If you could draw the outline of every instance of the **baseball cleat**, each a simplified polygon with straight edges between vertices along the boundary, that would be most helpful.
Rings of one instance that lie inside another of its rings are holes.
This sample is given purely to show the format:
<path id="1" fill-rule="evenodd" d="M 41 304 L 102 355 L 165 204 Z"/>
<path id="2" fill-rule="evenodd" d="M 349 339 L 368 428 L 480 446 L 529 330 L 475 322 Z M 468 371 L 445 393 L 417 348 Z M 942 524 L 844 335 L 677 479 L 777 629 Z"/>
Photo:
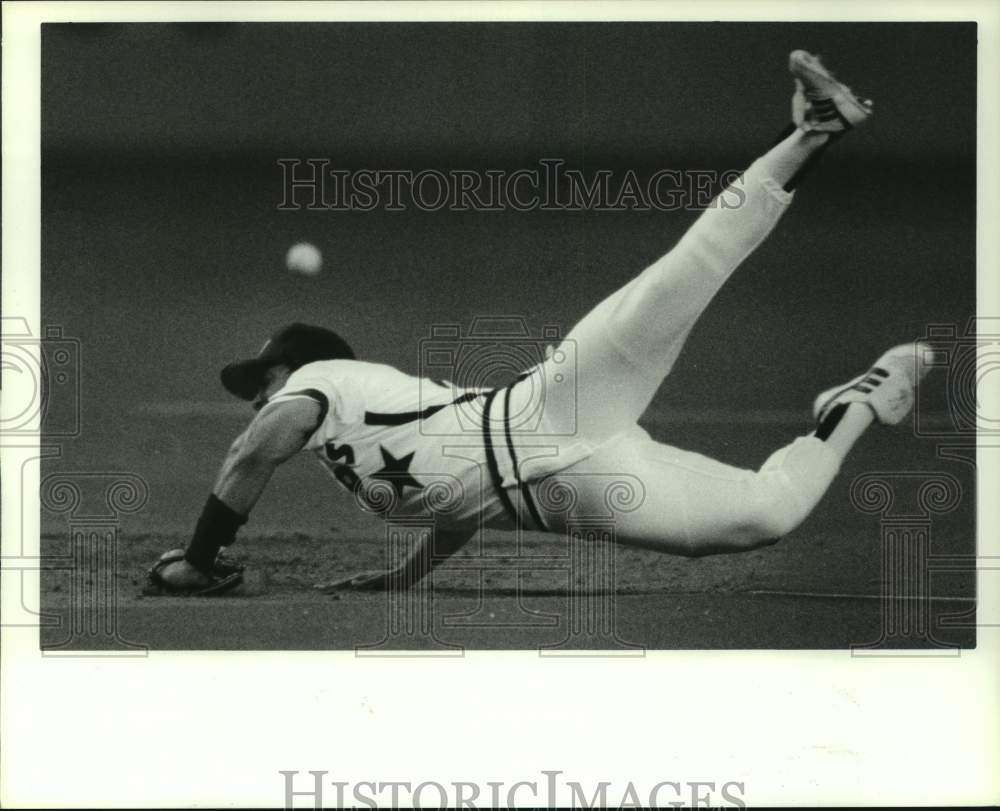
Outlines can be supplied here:
<path id="1" fill-rule="evenodd" d="M 813 414 L 818 423 L 822 422 L 834 407 L 840 404 L 863 403 L 871 409 L 880 423 L 888 425 L 898 424 L 908 415 L 913 405 L 915 388 L 931 368 L 928 361 L 933 353 L 927 345 L 919 342 L 897 346 L 884 353 L 867 372 L 842 385 L 823 392 L 814 401 Z"/>
<path id="2" fill-rule="evenodd" d="M 792 117 L 794 124 L 804 131 L 828 132 L 833 133 L 846 131 L 861 124 L 871 116 L 873 102 L 855 95 L 849 87 L 838 81 L 822 64 L 819 58 L 803 50 L 793 50 L 789 56 L 789 70 L 795 78 L 795 91 L 792 102 Z"/>

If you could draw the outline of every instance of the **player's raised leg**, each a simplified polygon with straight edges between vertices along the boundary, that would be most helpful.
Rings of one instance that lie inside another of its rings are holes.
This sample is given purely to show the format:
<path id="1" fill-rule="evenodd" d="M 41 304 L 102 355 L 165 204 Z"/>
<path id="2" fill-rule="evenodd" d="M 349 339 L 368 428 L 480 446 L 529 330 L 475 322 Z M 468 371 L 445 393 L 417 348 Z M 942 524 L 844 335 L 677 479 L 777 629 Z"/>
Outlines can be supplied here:
<path id="1" fill-rule="evenodd" d="M 692 225 L 673 249 L 587 314 L 566 337 L 575 351 L 575 375 L 569 375 L 565 364 L 547 363 L 541 368 L 546 377 L 544 415 L 554 428 L 572 424 L 587 440 L 599 442 L 628 428 L 641 416 L 664 377 L 668 374 L 696 320 L 735 269 L 768 236 L 792 200 L 792 192 L 808 168 L 835 137 L 864 120 L 870 114 L 870 103 L 860 100 L 805 52 L 795 51 L 789 61 L 796 87 L 792 105 L 793 123 L 778 143 L 751 165 Z"/>
<path id="2" fill-rule="evenodd" d="M 930 349 L 920 343 L 898 346 L 882 355 L 867 372 L 818 396 L 814 405 L 817 427 L 815 433 L 800 437 L 771 455 L 758 471 L 740 469 L 654 441 L 638 426 L 602 445 L 594 455 L 542 481 L 535 488 L 536 500 L 550 529 L 564 531 L 570 519 L 606 514 L 610 505 L 615 505 L 614 522 L 617 541 L 690 556 L 743 551 L 772 543 L 796 528 L 817 505 L 834 479 L 847 452 L 873 420 L 889 426 L 900 422 L 912 409 L 915 387 L 931 367 Z"/>

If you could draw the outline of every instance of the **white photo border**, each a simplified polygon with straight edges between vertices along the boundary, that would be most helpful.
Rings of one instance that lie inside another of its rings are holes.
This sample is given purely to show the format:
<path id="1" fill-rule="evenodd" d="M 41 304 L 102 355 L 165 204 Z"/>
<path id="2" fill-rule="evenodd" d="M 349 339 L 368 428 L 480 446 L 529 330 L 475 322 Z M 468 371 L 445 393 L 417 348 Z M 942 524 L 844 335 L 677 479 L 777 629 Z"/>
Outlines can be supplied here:
<path id="1" fill-rule="evenodd" d="M 649 786 L 664 780 L 744 781 L 750 804 L 992 804 L 1000 801 L 999 627 L 979 628 L 977 649 L 950 659 L 863 660 L 842 652 L 649 652 L 644 659 L 541 659 L 532 652 L 468 652 L 461 660 L 364 660 L 348 652 L 197 653 L 157 652 L 136 659 L 42 658 L 37 628 L 2 629 L 0 805 L 12 807 L 280 806 L 284 799 L 280 770 L 328 770 L 330 780 L 539 781 L 543 769 L 562 769 L 565 778 Z M 1000 313 L 998 130 L 1000 126 L 998 7 L 992 2 L 840 2 L 821 2 L 224 3 L 4 3 L 3 14 L 3 313 L 24 318 L 33 334 L 39 334 L 40 190 L 40 23 L 61 21 L 530 20 L 977 21 L 979 26 L 978 241 L 978 310 L 981 317 Z M 1 447 L 3 556 L 38 556 L 38 471 L 29 444 Z M 1000 555 L 997 491 L 997 448 L 979 448 L 979 555 Z M 979 622 L 1000 624 L 1000 590 L 997 574 L 979 577 Z M 37 573 L 4 566 L 2 611 L 11 612 L 22 582 L 37 584 Z M 30 384 L 4 372 L 4 404 L 20 400 L 19 388 Z M 981 395 L 990 414 L 999 402 L 995 376 Z"/>

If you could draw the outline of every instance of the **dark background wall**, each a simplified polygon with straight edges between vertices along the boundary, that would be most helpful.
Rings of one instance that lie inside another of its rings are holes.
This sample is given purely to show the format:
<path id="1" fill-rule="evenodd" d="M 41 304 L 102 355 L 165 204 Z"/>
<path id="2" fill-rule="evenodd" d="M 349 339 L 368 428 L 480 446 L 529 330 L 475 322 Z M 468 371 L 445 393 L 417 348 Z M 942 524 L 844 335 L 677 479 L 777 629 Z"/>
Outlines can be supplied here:
<path id="1" fill-rule="evenodd" d="M 804 409 L 818 389 L 856 371 L 887 346 L 922 334 L 928 323 L 965 322 L 975 307 L 975 26 L 971 24 L 638 24 L 500 24 L 48 25 L 43 30 L 42 134 L 43 162 L 42 284 L 43 320 L 82 340 L 85 437 L 66 456 L 80 464 L 164 453 L 164 436 L 188 432 L 147 406 L 165 402 L 225 402 L 217 367 L 234 357 L 254 352 L 273 328 L 293 319 L 328 324 L 344 332 L 363 355 L 415 371 L 417 344 L 435 322 L 466 322 L 480 314 L 523 314 L 534 328 L 557 322 L 567 329 L 593 304 L 670 247 L 696 215 L 692 212 L 279 212 L 283 185 L 277 159 L 322 157 L 343 168 L 535 167 L 540 157 L 558 157 L 579 169 L 728 169 L 746 166 L 787 123 L 791 85 L 786 55 L 795 46 L 819 51 L 846 80 L 877 101 L 874 121 L 830 151 L 773 237 L 748 261 L 707 312 L 654 408 Z M 294 276 L 283 268 L 284 251 L 297 240 L 314 241 L 326 254 L 326 272 L 315 280 Z M 228 427 L 210 440 L 212 455 L 226 446 Z"/>

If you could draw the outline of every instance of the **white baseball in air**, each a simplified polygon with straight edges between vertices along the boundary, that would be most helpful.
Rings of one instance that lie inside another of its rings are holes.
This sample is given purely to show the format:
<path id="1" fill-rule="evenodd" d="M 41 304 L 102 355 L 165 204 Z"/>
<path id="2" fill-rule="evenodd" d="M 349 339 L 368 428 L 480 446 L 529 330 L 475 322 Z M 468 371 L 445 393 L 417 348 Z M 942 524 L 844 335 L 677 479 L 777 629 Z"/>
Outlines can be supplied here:
<path id="1" fill-rule="evenodd" d="M 307 242 L 301 242 L 293 245 L 288 251 L 286 257 L 286 264 L 288 269 L 293 272 L 308 276 L 318 275 L 322 267 L 322 254 L 316 246 Z"/>

